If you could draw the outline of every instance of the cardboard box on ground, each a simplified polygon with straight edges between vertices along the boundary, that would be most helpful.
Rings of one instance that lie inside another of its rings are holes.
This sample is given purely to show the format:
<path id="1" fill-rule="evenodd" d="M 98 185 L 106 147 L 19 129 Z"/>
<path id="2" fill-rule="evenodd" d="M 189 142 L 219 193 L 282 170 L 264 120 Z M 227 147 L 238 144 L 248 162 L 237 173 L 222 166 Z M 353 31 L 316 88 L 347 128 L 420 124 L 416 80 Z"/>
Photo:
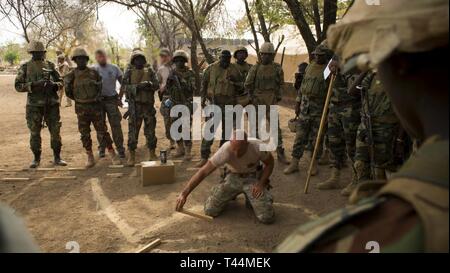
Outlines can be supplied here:
<path id="1" fill-rule="evenodd" d="M 164 164 L 159 161 L 154 161 L 142 162 L 138 167 L 138 173 L 141 178 L 141 182 L 144 187 L 156 185 L 169 184 L 175 183 L 175 165 L 173 161 L 168 160 L 167 163 Z"/>

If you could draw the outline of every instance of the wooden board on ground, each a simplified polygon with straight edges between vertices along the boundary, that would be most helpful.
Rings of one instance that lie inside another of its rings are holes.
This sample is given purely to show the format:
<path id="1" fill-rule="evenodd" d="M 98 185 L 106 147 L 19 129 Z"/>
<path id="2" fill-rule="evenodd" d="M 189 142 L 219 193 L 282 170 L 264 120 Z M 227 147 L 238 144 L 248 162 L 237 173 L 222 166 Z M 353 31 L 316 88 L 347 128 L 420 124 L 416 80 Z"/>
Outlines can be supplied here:
<path id="1" fill-rule="evenodd" d="M 44 177 L 43 180 L 75 180 L 78 178 L 75 176 L 67 176 L 63 177 Z"/>
<path id="2" fill-rule="evenodd" d="M 138 253 L 145 253 L 149 251 L 157 246 L 161 244 L 161 238 L 160 240 L 159 238 L 155 240 L 143 247 L 137 251 L 135 252 Z"/>
<path id="3" fill-rule="evenodd" d="M 29 178 L 14 178 L 10 177 L 12 178 L 2 178 L 1 181 L 9 182 L 20 181 L 28 181 L 31 179 Z"/>
<path id="4" fill-rule="evenodd" d="M 109 177 L 116 178 L 120 178 L 125 174 L 121 173 L 108 173 L 107 176 Z"/>
<path id="5" fill-rule="evenodd" d="M 84 167 L 71 167 L 73 168 L 68 168 L 69 171 L 83 171 L 87 169 Z"/>
<path id="6" fill-rule="evenodd" d="M 209 221 L 212 221 L 214 218 L 210 216 L 207 215 L 194 212 L 184 209 L 178 212 L 197 218 Z"/>
<path id="7" fill-rule="evenodd" d="M 111 165 L 107 167 L 113 169 L 118 169 L 126 167 L 123 165 Z"/>

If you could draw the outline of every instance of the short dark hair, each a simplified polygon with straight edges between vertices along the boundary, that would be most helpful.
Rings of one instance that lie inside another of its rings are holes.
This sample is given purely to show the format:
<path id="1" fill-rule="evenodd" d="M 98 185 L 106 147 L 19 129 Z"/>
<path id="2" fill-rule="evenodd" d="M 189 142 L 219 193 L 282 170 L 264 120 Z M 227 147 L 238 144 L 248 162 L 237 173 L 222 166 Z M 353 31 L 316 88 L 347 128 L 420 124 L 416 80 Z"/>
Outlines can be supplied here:
<path id="1" fill-rule="evenodd" d="M 103 49 L 98 49 L 95 51 L 95 55 L 101 55 L 106 56 L 107 54 L 105 50 Z"/>

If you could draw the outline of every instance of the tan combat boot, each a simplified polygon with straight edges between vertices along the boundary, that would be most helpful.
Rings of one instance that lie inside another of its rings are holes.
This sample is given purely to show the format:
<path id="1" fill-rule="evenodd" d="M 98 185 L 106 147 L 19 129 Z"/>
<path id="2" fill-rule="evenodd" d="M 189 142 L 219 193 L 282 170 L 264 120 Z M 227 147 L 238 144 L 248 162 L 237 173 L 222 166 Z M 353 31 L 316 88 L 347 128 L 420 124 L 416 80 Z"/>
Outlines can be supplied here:
<path id="1" fill-rule="evenodd" d="M 186 146 L 185 149 L 184 161 L 191 161 L 192 157 L 191 152 L 191 148 L 193 147 L 189 146 Z"/>
<path id="2" fill-rule="evenodd" d="M 95 161 L 94 156 L 92 151 L 87 151 L 87 161 L 85 167 L 88 168 L 93 168 L 91 167 L 95 166 Z"/>
<path id="3" fill-rule="evenodd" d="M 207 164 L 208 160 L 209 159 L 204 159 L 202 158 L 199 163 L 194 166 L 197 168 L 201 168 L 205 165 Z"/>
<path id="4" fill-rule="evenodd" d="M 178 142 L 180 143 L 177 143 L 177 148 L 176 152 L 173 157 L 174 158 L 180 158 L 184 156 L 185 155 L 185 151 L 184 144 L 182 142 Z"/>
<path id="5" fill-rule="evenodd" d="M 364 174 L 364 163 L 361 161 L 356 161 L 352 169 L 352 179 L 350 183 L 341 191 L 341 195 L 344 196 L 350 196 L 353 191 L 357 186 L 359 182 L 362 178 Z"/>
<path id="6" fill-rule="evenodd" d="M 134 167 L 136 163 L 135 164 L 136 152 L 134 151 L 130 151 L 129 157 L 126 165 L 129 167 Z"/>
<path id="7" fill-rule="evenodd" d="M 287 175 L 292 174 L 299 171 L 299 159 L 293 157 L 288 167 L 284 169 L 284 174 Z"/>
<path id="8" fill-rule="evenodd" d="M 324 182 L 318 183 L 317 185 L 317 189 L 322 190 L 326 190 L 339 189 L 340 187 L 340 170 L 336 168 L 332 168 L 332 170 L 330 178 Z"/>
<path id="9" fill-rule="evenodd" d="M 289 163 L 289 162 L 286 158 L 284 148 L 277 148 L 277 158 L 279 162 L 285 165 L 288 165 Z"/>
<path id="10" fill-rule="evenodd" d="M 326 165 L 330 164 L 330 159 L 329 161 L 330 155 L 328 148 L 327 150 L 326 148 L 322 155 L 320 159 L 318 161 L 318 165 Z"/>
<path id="11" fill-rule="evenodd" d="M 114 149 L 109 149 L 108 152 L 112 162 L 112 165 L 121 165 L 121 162 L 118 157 Z"/>
<path id="12" fill-rule="evenodd" d="M 158 160 L 158 157 L 156 156 L 155 149 L 149 149 L 149 161 L 154 161 Z"/>

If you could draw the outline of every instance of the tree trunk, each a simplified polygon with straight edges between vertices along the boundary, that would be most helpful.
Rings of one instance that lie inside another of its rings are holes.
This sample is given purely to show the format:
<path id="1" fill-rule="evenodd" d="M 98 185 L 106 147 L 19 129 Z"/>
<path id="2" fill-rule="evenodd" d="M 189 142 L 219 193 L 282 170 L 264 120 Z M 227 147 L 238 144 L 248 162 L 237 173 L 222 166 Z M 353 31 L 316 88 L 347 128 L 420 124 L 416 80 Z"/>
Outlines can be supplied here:
<path id="1" fill-rule="evenodd" d="M 337 11 L 337 0 L 324 0 L 323 15 L 324 13 L 323 26 L 323 31 L 321 36 L 319 40 L 319 42 L 321 42 L 326 39 L 327 30 L 329 26 L 336 23 Z"/>
<path id="2" fill-rule="evenodd" d="M 262 4 L 260 0 L 256 0 L 255 5 L 258 18 L 260 26 L 262 36 L 263 36 L 265 42 L 270 42 L 270 35 L 268 31 L 265 19 L 263 14 L 262 7 L 263 9 Z"/>
<path id="3" fill-rule="evenodd" d="M 191 42 L 190 54 L 191 56 L 191 65 L 193 72 L 194 70 L 195 77 L 196 91 L 194 95 L 195 96 L 199 96 L 200 94 L 201 83 L 200 74 L 200 69 L 198 61 L 197 53 L 197 49 L 198 43 L 196 38 L 195 35 L 192 35 Z"/>
<path id="4" fill-rule="evenodd" d="M 259 44 L 257 34 L 254 23 L 253 18 L 252 18 L 248 2 L 247 0 L 243 0 L 244 2 L 247 18 L 254 38 L 254 42 L 255 44 L 254 48 L 256 52 L 257 56 L 259 56 Z"/>
<path id="5" fill-rule="evenodd" d="M 297 0 L 283 0 L 287 5 L 291 13 L 303 39 L 304 40 L 309 54 L 311 54 L 314 50 L 317 45 L 317 42 L 312 32 L 306 19 L 299 3 Z"/>

